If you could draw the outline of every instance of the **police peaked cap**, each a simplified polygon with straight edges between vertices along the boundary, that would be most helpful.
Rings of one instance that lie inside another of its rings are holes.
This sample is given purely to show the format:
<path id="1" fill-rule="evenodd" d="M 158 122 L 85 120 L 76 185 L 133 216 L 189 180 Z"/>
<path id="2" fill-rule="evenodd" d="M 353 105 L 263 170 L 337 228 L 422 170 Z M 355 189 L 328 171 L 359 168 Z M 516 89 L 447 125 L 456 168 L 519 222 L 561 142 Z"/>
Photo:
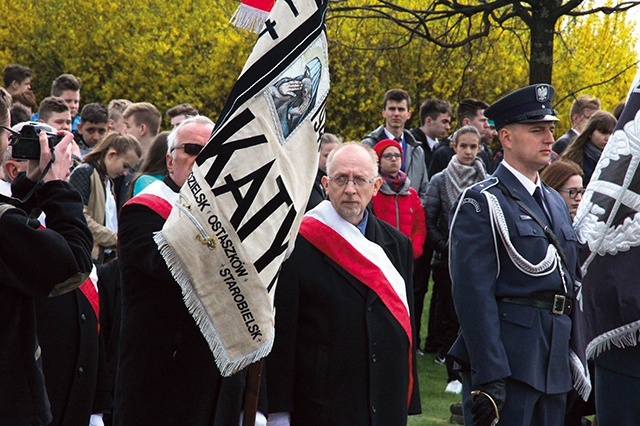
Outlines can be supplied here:
<path id="1" fill-rule="evenodd" d="M 552 107 L 552 102 L 555 92 L 554 88 L 550 85 L 546 84 L 535 84 L 519 89 L 505 96 L 490 106 L 484 111 L 484 115 L 490 120 L 494 121 L 496 130 L 508 124 L 515 123 L 530 123 L 550 121 L 560 121 L 556 116 L 557 112 Z"/>

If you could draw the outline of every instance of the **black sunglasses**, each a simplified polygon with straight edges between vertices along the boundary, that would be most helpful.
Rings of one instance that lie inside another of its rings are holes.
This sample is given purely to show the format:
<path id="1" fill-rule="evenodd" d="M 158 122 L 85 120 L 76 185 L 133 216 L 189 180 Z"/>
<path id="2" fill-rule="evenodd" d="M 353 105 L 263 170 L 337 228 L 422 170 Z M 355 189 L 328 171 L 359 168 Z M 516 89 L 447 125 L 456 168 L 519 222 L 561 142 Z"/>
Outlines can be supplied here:
<path id="1" fill-rule="evenodd" d="M 202 145 L 194 143 L 182 143 L 172 148 L 171 151 L 172 152 L 178 149 L 184 149 L 185 153 L 189 155 L 194 156 L 198 155 L 202 150 L 204 147 L 204 145 Z"/>

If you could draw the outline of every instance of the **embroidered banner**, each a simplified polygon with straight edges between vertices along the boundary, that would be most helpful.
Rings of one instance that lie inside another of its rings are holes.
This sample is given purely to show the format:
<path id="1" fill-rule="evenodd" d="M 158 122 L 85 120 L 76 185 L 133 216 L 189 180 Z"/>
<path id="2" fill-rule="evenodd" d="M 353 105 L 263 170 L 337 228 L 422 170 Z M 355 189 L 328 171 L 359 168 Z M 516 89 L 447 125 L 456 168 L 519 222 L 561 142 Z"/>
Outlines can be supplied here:
<path id="1" fill-rule="evenodd" d="M 275 4 L 252 52 L 227 101 L 208 144 L 199 156 L 161 233 L 156 234 L 156 241 L 173 275 L 181 286 L 185 302 L 209 344 L 221 373 L 226 376 L 267 355 L 271 349 L 274 337 L 273 291 L 281 263 L 292 246 L 311 190 L 317 169 L 319 140 L 324 127 L 325 104 L 329 88 L 327 45 L 325 23 L 326 0 L 279 0 Z"/>
<path id="2" fill-rule="evenodd" d="M 640 330 L 640 290 L 637 267 L 640 259 L 640 71 L 632 85 L 621 117 L 604 150 L 578 209 L 574 224 L 579 240 L 586 252 L 582 270 L 584 276 L 582 286 L 574 304 L 582 315 L 574 320 L 581 333 L 578 337 L 587 358 L 592 358 L 609 349 L 612 344 L 618 347 L 633 346 L 637 344 Z"/>

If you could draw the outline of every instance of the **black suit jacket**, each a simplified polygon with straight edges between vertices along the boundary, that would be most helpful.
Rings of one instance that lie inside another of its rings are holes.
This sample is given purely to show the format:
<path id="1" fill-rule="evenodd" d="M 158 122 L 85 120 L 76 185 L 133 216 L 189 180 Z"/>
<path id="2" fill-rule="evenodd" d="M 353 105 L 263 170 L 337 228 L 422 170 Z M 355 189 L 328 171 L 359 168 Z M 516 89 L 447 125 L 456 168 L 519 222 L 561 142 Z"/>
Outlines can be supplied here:
<path id="1" fill-rule="evenodd" d="M 552 150 L 560 156 L 564 152 L 568 146 L 578 135 L 574 130 L 570 128 L 570 129 L 553 143 Z"/>
<path id="2" fill-rule="evenodd" d="M 165 219 L 149 207 L 139 204 L 129 204 L 123 207 L 119 224 L 120 259 L 122 268 L 120 350 L 116 380 L 114 411 L 114 423 L 126 425 L 147 424 L 186 425 L 238 425 L 245 382 L 245 371 L 223 378 L 217 368 L 211 351 L 193 318 L 184 304 L 180 287 L 173 278 L 153 239 L 154 233 L 162 229 Z M 168 178 L 164 179 L 175 192 L 180 189 Z"/>
<path id="3" fill-rule="evenodd" d="M 298 236 L 293 254 L 283 265 L 275 295 L 276 319 L 276 336 L 273 350 L 267 360 L 267 383 L 269 412 L 292 412 L 292 425 L 407 425 L 408 350 L 406 334 L 376 294 L 327 257 L 303 237 Z M 365 236 L 382 247 L 405 280 L 409 307 L 413 309 L 413 294 L 411 281 L 412 255 L 410 240 L 389 225 L 369 215 Z M 421 411 L 414 356 L 414 384 L 411 413 Z"/>

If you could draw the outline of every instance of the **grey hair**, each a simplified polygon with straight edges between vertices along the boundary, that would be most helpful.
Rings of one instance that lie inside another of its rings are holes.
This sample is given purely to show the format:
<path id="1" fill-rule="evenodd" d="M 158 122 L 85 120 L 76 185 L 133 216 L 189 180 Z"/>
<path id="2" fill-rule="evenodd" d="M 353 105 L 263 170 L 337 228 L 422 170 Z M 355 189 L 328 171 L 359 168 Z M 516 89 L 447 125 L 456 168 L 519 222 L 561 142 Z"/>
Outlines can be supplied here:
<path id="1" fill-rule="evenodd" d="M 374 177 L 378 175 L 378 157 L 376 153 L 372 148 L 365 144 L 358 142 L 355 141 L 343 143 L 339 145 L 331 151 L 327 159 L 326 166 L 326 170 L 327 176 L 330 176 L 332 171 L 334 159 L 336 155 L 340 152 L 345 149 L 350 149 L 354 148 L 361 149 L 367 153 L 371 158 L 371 163 L 370 163 L 372 174 Z"/>
<path id="2" fill-rule="evenodd" d="M 215 124 L 212 120 L 205 116 L 201 115 L 197 115 L 188 118 L 183 121 L 175 128 L 171 132 L 168 137 L 168 142 L 167 153 L 171 155 L 175 160 L 175 153 L 171 151 L 177 144 L 178 134 L 187 124 L 195 123 L 215 126 Z"/>

